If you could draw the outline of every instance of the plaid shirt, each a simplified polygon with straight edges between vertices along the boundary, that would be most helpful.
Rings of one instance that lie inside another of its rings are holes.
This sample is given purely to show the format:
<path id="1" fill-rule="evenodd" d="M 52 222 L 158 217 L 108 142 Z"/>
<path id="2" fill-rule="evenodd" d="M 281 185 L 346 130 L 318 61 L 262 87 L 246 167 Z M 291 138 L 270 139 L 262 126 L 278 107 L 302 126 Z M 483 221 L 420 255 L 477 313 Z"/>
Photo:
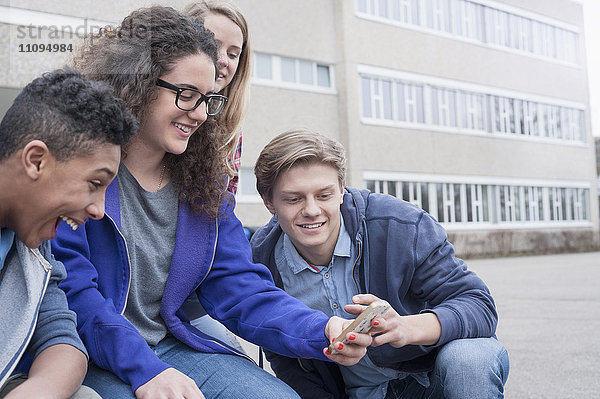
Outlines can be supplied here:
<path id="1" fill-rule="evenodd" d="M 235 195 L 237 191 L 239 179 L 239 172 L 241 165 L 242 143 L 242 136 L 241 131 L 236 149 L 234 153 L 229 155 L 227 161 L 229 165 L 234 171 L 234 176 L 230 179 L 228 189 L 231 192 Z"/>

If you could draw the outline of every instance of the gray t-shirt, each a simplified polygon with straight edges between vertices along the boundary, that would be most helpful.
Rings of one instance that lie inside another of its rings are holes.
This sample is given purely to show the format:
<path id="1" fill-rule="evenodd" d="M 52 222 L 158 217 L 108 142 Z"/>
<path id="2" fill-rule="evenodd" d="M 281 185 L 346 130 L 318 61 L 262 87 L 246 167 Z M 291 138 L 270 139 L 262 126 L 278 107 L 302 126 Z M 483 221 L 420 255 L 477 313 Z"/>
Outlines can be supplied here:
<path id="1" fill-rule="evenodd" d="M 159 313 L 161 302 L 170 268 L 175 242 L 178 212 L 178 198 L 177 191 L 173 184 L 167 184 L 157 192 L 149 192 L 143 189 L 124 164 L 121 164 L 118 172 L 121 230 L 126 240 L 131 268 L 131 284 L 127 304 L 124 314 L 125 318 L 135 326 L 145 340 L 151 345 L 155 345 L 167 335 L 167 328 Z"/>

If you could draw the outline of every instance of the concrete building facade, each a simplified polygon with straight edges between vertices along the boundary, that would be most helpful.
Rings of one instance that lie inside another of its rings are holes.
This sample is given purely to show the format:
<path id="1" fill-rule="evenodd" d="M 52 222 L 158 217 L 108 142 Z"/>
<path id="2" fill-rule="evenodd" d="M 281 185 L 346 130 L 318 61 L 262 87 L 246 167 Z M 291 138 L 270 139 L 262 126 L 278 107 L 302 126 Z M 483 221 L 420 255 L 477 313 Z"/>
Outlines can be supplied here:
<path id="1" fill-rule="evenodd" d="M 253 81 L 249 111 L 243 127 L 244 143 L 241 178 L 236 212 L 246 226 L 260 226 L 270 217 L 255 191 L 252 167 L 261 149 L 272 137 L 290 128 L 311 128 L 342 141 L 348 151 L 348 184 L 398 196 L 425 209 L 446 227 L 461 256 L 478 256 L 587 250 L 599 247 L 598 198 L 594 140 L 591 133 L 582 4 L 572 0 L 235 0 L 247 17 L 250 26 L 253 57 Z M 63 64 L 68 58 L 68 52 L 33 52 L 33 44 L 78 44 L 78 35 L 66 36 L 67 26 L 85 31 L 108 22 L 116 23 L 135 8 L 156 3 L 148 1 L 109 2 L 99 1 L 63 1 L 59 5 L 33 0 L 0 2 L 1 108 L 5 106 L 21 87 L 38 74 Z M 168 1 L 168 5 L 181 9 L 188 1 Z M 53 27 L 57 27 L 54 39 L 49 41 Z"/>

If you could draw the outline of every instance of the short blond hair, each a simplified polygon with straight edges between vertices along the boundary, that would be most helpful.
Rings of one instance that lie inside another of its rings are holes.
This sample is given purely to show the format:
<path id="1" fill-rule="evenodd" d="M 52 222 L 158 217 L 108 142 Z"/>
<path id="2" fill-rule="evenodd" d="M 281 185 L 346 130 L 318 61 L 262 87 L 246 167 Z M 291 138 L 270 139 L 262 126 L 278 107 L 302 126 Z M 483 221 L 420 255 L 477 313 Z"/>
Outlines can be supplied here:
<path id="1" fill-rule="evenodd" d="M 273 190 L 279 176 L 284 172 L 297 165 L 306 165 L 314 163 L 323 163 L 332 167 L 337 171 L 340 188 L 344 185 L 346 169 L 346 159 L 344 147 L 337 141 L 315 132 L 305 129 L 298 129 L 284 132 L 273 139 L 263 148 L 256 162 L 254 170 L 257 181 L 256 186 L 260 195 L 271 202 Z"/>

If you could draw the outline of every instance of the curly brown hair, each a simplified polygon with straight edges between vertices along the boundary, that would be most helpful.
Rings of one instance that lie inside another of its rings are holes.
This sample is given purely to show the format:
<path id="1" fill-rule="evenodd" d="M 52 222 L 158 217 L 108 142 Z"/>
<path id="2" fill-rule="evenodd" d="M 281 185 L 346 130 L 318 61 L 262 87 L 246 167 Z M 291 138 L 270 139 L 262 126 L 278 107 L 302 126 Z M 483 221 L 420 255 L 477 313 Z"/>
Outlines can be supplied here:
<path id="1" fill-rule="evenodd" d="M 217 48 L 213 33 L 196 20 L 177 11 L 170 7 L 155 6 L 134 11 L 116 28 L 106 27 L 96 34 L 87 37 L 73 61 L 74 66 L 90 79 L 104 81 L 110 84 L 129 110 L 143 125 L 149 105 L 157 96 L 156 80 L 173 69 L 178 60 L 190 55 L 205 54 L 213 61 L 216 70 Z M 195 213 L 205 213 L 212 217 L 217 217 L 226 185 L 226 170 L 223 161 L 222 148 L 227 138 L 227 132 L 210 116 L 201 129 L 191 136 L 186 151 L 180 155 L 166 153 L 165 160 L 166 166 L 179 193 L 180 200 L 188 203 Z"/>

